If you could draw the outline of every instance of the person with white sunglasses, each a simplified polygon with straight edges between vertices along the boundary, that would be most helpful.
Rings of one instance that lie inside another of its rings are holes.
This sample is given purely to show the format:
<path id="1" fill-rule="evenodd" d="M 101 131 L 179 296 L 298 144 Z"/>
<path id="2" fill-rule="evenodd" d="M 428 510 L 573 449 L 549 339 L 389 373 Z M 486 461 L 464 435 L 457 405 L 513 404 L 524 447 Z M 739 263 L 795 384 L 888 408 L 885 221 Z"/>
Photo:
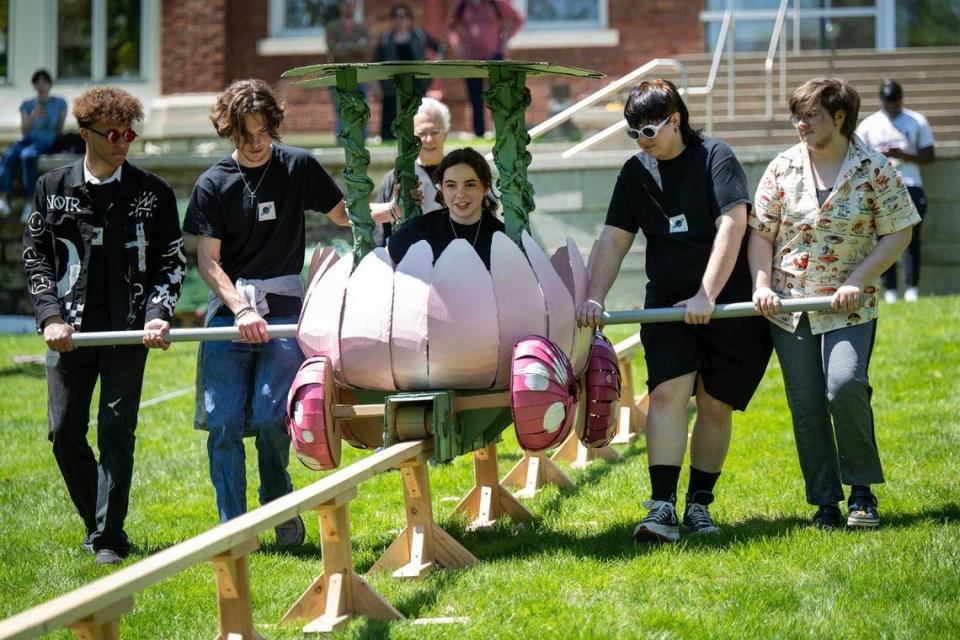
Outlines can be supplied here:
<path id="1" fill-rule="evenodd" d="M 690 126 L 688 111 L 675 85 L 662 79 L 641 83 L 631 91 L 624 110 L 628 136 L 637 141 L 641 150 L 624 164 L 615 185 L 604 226 L 591 262 L 588 298 L 576 311 L 580 326 L 600 325 L 605 298 L 638 231 L 646 237 L 646 308 L 685 307 L 684 322 L 642 325 L 641 336 L 648 373 L 649 407 L 646 436 L 652 499 L 643 505 L 650 511 L 634 531 L 635 540 L 675 542 L 681 536 L 676 507 L 676 494 L 688 436 L 687 404 L 691 395 L 696 398 L 697 415 L 690 442 L 690 473 L 683 524 L 690 533 L 703 534 L 719 531 L 708 509 L 729 446 L 733 409 L 744 410 L 762 378 L 773 347 L 761 317 L 710 320 L 716 304 L 749 300 L 753 294 L 744 238 L 751 200 L 743 170 L 730 148 L 722 141 L 701 135 Z"/>

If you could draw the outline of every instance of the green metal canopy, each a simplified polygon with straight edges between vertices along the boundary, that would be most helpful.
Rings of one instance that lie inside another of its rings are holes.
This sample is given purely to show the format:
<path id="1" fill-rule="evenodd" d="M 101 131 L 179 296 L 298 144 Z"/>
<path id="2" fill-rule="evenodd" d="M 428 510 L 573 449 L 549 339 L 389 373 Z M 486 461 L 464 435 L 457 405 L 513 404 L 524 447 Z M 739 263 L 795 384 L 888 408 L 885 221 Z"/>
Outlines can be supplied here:
<path id="1" fill-rule="evenodd" d="M 337 71 L 347 68 L 355 69 L 358 83 L 383 80 L 402 75 L 411 74 L 418 78 L 490 78 L 492 68 L 504 67 L 533 76 L 540 75 L 557 75 L 582 78 L 601 79 L 606 76 L 601 73 L 576 67 L 545 62 L 507 61 L 452 60 L 448 61 L 396 62 L 329 64 L 309 65 L 288 70 L 281 75 L 285 78 L 295 78 L 309 76 L 315 77 L 297 82 L 297 86 L 308 87 L 337 86 Z"/>

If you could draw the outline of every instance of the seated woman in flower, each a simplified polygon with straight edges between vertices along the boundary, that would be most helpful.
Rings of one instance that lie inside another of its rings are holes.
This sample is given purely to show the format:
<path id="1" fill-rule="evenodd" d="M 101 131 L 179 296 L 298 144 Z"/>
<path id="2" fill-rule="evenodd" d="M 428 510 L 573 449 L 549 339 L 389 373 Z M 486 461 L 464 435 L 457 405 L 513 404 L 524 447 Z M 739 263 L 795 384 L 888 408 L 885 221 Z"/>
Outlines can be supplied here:
<path id="1" fill-rule="evenodd" d="M 445 208 L 415 217 L 390 236 L 387 248 L 394 263 L 398 264 L 412 245 L 424 239 L 430 244 L 435 261 L 452 240 L 463 239 L 471 244 L 485 265 L 489 270 L 492 239 L 495 231 L 504 231 L 504 224 L 495 216 L 496 202 L 490 192 L 492 188 L 492 174 L 486 161 L 480 153 L 469 147 L 450 152 L 443 159 L 433 175 L 439 183 L 437 199 Z"/>

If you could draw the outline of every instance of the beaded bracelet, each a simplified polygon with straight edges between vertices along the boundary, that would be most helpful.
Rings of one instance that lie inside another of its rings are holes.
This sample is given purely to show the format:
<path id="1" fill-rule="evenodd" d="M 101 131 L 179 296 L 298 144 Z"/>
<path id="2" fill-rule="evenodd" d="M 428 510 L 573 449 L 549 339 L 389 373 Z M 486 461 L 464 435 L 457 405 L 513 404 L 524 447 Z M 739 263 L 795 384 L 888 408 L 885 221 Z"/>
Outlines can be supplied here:
<path id="1" fill-rule="evenodd" d="M 242 308 L 235 313 L 234 320 L 235 325 L 239 320 L 241 318 L 245 315 L 254 311 L 253 307 L 248 305 Z"/>

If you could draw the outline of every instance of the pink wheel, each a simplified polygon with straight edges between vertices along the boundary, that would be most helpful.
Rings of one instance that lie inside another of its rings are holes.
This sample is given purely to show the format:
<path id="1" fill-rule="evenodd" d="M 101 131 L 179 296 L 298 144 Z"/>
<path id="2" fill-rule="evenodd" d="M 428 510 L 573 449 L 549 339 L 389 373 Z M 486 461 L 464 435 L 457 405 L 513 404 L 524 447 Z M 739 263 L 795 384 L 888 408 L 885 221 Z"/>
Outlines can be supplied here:
<path id="1" fill-rule="evenodd" d="M 341 449 L 341 437 L 335 428 L 332 410 L 336 389 L 333 379 L 333 371 L 328 359 L 323 356 L 315 356 L 305 361 L 298 372 L 289 392 L 287 420 L 288 430 L 297 458 L 307 467 L 315 471 L 336 469 L 339 465 Z"/>
<path id="2" fill-rule="evenodd" d="M 569 433 L 573 423 L 577 397 L 576 382 L 569 359 L 558 346 L 546 338 L 539 336 L 526 336 L 518 341 L 514 347 L 511 374 L 511 405 L 517 437 L 521 448 L 534 452 L 546 450 L 561 443 Z"/>
<path id="3" fill-rule="evenodd" d="M 594 338 L 586 370 L 584 374 L 585 383 L 584 396 L 585 403 L 584 420 L 580 434 L 581 443 L 586 447 L 599 448 L 608 445 L 616 433 L 616 421 L 619 405 L 621 380 L 617 355 L 612 345 L 606 337 L 598 333 Z"/>

